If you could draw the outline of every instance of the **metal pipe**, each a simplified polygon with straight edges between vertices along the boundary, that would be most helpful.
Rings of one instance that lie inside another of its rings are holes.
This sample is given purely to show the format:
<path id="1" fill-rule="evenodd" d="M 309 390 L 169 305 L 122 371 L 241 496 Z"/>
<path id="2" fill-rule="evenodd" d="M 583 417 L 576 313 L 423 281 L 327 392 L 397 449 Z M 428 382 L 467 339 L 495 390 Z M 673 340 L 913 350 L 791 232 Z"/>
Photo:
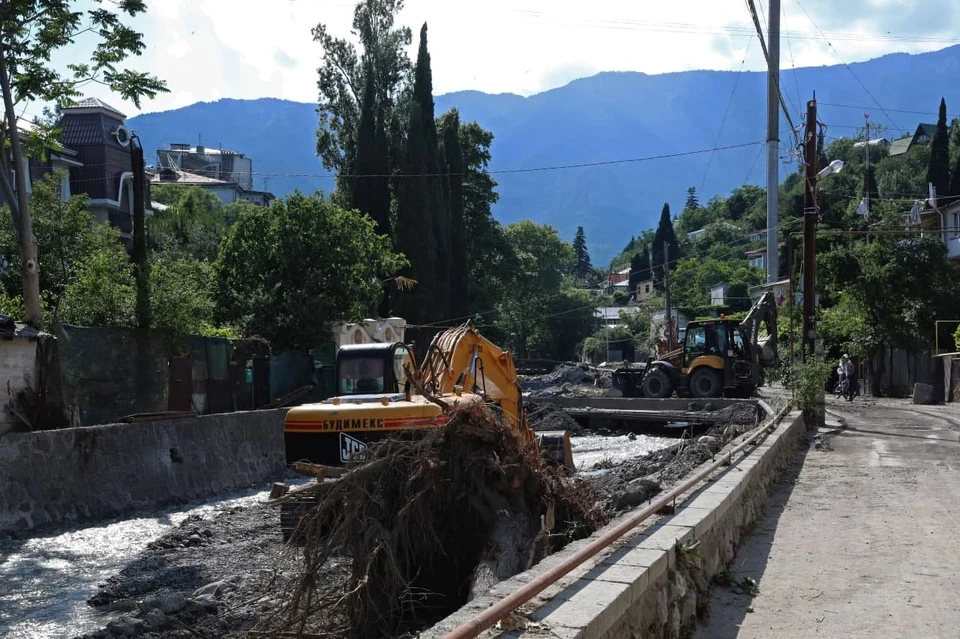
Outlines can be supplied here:
<path id="1" fill-rule="evenodd" d="M 819 213 L 816 198 L 817 164 L 816 145 L 817 110 L 815 98 L 807 102 L 807 111 L 805 145 L 805 169 L 803 259 L 803 277 L 802 359 L 804 363 L 815 355 L 815 329 L 816 318 L 815 314 L 816 250 L 816 224 Z"/>
<path id="2" fill-rule="evenodd" d="M 501 599 L 446 635 L 444 639 L 473 639 L 580 565 L 606 548 L 667 505 L 678 496 L 697 484 L 721 466 L 729 465 L 733 455 L 744 449 L 772 429 L 789 409 L 789 404 L 784 407 L 765 424 L 756 429 L 722 458 L 684 481 L 653 501 L 647 506 L 554 567 L 540 574 L 509 595 Z"/>

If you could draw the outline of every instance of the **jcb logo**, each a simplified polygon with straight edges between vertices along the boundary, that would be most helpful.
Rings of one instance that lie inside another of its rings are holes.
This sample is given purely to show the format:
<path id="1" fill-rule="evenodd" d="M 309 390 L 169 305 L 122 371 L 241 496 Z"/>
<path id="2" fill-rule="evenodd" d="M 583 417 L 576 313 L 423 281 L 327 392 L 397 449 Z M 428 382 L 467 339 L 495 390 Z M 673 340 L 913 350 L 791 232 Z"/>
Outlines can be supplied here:
<path id="1" fill-rule="evenodd" d="M 351 457 L 353 455 L 365 449 L 368 446 L 363 442 L 345 433 L 341 432 L 340 434 L 340 461 L 345 464 Z"/>

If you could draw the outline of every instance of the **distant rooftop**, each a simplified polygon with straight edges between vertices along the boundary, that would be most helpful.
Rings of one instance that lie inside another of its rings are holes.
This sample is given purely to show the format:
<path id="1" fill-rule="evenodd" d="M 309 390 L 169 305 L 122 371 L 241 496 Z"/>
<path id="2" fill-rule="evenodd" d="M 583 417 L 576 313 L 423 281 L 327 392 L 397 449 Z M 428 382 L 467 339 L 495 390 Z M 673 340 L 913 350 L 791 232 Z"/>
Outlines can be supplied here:
<path id="1" fill-rule="evenodd" d="M 213 185 L 236 186 L 234 183 L 227 181 L 209 177 L 186 171 L 179 170 L 168 173 L 165 171 L 153 174 L 150 178 L 151 184 L 174 183 L 200 185 Z"/>
<path id="2" fill-rule="evenodd" d="M 122 120 L 127 116 L 117 109 L 97 98 L 93 97 L 89 97 L 81 100 L 74 105 L 66 107 L 62 110 L 74 113 L 86 113 L 104 112 Z"/>

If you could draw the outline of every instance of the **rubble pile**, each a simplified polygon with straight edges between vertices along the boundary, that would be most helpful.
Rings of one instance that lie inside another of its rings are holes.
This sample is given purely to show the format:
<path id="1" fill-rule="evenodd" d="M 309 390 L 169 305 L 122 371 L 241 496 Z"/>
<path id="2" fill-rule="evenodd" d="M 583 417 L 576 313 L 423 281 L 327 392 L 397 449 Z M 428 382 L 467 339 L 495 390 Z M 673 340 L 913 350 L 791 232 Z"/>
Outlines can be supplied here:
<path id="1" fill-rule="evenodd" d="M 612 377 L 610 372 L 583 364 L 568 363 L 560 365 L 550 373 L 542 375 L 520 376 L 520 383 L 525 395 L 531 397 L 568 396 L 604 396 L 612 383 Z"/>
<path id="2" fill-rule="evenodd" d="M 711 427 L 702 435 L 679 440 L 676 444 L 636 459 L 607 468 L 580 469 L 587 472 L 589 480 L 601 495 L 601 505 L 607 513 L 613 514 L 634 508 L 646 502 L 688 475 L 697 467 L 713 458 L 715 454 L 729 442 L 753 427 L 753 422 L 745 423 L 734 420 L 722 422 Z M 740 413 L 734 413 L 733 418 L 741 417 Z"/>
<path id="3" fill-rule="evenodd" d="M 318 505 L 304 517 L 295 536 L 304 541 L 297 581 L 282 597 L 284 604 L 278 614 L 259 623 L 255 630 L 275 635 L 304 630 L 323 636 L 370 637 L 399 636 L 440 619 L 465 604 L 473 593 L 526 569 L 553 550 L 551 541 L 584 538 L 607 521 L 597 504 L 597 495 L 588 483 L 566 477 L 563 469 L 550 466 L 530 448 L 537 445 L 519 437 L 491 411 L 480 404 L 457 409 L 447 426 L 417 437 L 394 437 L 377 442 L 350 460 L 347 472 L 334 484 L 318 493 Z M 349 579 L 334 591 L 322 591 L 328 563 L 344 556 L 351 558 Z"/>

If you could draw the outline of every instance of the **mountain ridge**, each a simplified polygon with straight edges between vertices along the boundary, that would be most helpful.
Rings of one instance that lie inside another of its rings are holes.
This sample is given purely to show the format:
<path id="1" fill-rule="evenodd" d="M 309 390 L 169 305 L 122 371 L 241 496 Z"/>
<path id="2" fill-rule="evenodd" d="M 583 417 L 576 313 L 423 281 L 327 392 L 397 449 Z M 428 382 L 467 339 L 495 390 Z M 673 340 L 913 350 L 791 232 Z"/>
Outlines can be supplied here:
<path id="1" fill-rule="evenodd" d="M 763 185 L 765 172 L 761 156 L 765 137 L 766 73 L 755 71 L 682 71 L 659 74 L 627 71 L 605 71 L 529 96 L 466 90 L 435 96 L 437 115 L 456 105 L 464 121 L 474 120 L 494 134 L 491 165 L 501 198 L 493 212 L 503 224 L 526 218 L 552 224 L 570 241 L 578 224 L 585 227 L 589 248 L 596 264 L 604 263 L 641 231 L 655 225 L 664 201 L 678 214 L 690 186 L 696 187 L 702 202 L 746 183 Z M 780 85 L 795 125 L 815 89 L 828 138 L 862 134 L 864 109 L 870 113 L 871 126 L 886 126 L 886 138 L 914 131 L 918 122 L 935 122 L 940 97 L 946 97 L 949 113 L 960 113 L 960 89 L 953 80 L 960 75 L 960 45 L 922 54 L 890 53 L 864 62 L 783 70 Z M 283 195 L 294 190 L 330 192 L 334 180 L 315 155 L 316 105 L 277 98 L 243 100 L 226 98 L 167 111 L 138 115 L 128 121 L 143 139 L 148 158 L 173 142 L 195 142 L 200 134 L 208 147 L 214 142 L 253 158 L 256 186 Z M 794 142 L 784 121 L 781 125 L 781 156 L 787 156 Z M 756 146 L 678 156 L 674 155 L 746 143 Z M 781 178 L 797 166 L 783 163 L 780 168 Z M 567 165 L 595 165 L 561 169 L 549 168 Z"/>

